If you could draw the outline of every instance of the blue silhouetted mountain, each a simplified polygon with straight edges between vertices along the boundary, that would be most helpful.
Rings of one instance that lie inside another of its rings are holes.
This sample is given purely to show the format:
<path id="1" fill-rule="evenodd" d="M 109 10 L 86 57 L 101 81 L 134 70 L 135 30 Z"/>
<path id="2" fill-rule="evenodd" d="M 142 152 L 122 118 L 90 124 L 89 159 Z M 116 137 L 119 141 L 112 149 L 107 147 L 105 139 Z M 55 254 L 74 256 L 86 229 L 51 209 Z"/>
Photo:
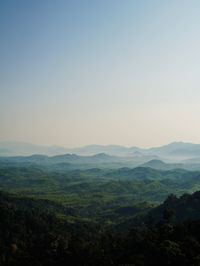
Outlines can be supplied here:
<path id="1" fill-rule="evenodd" d="M 166 163 L 160 160 L 153 160 L 149 161 L 141 165 L 141 167 L 149 167 L 155 169 L 165 170 L 180 169 L 178 168 L 184 169 L 186 166 L 185 165 L 180 163 L 178 164 Z"/>
<path id="2" fill-rule="evenodd" d="M 126 147 L 118 145 L 91 145 L 83 147 L 70 149 L 62 147 L 56 146 L 42 146 L 28 143 L 20 142 L 0 142 L 0 156 L 27 156 L 35 154 L 41 154 L 51 156 L 67 154 L 74 154 L 82 156 L 90 156 L 98 154 L 106 154 L 110 156 L 127 157 L 131 158 L 140 163 L 144 163 L 150 160 L 155 159 L 162 160 L 175 163 L 191 159 L 200 158 L 200 144 L 196 144 L 180 142 L 174 142 L 167 145 L 145 149 L 140 148 L 136 147 Z M 145 159 L 139 162 L 141 158 L 145 158 Z"/>

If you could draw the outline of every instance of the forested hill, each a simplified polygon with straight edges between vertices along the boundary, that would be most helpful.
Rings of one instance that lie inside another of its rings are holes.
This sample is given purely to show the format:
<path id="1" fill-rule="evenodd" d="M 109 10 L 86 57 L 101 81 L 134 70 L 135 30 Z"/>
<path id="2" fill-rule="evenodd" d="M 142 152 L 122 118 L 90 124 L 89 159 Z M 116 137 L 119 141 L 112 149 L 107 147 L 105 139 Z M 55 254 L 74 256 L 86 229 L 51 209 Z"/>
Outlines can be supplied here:
<path id="1" fill-rule="evenodd" d="M 187 194 L 200 190 L 200 172 L 180 169 L 162 170 L 145 167 L 110 169 L 105 168 L 79 169 L 63 171 L 56 171 L 42 165 L 20 163 L 12 164 L 5 162 L 0 164 L 0 265 L 5 266 L 25 265 L 34 266 L 62 266 L 66 265 L 87 266 L 113 265 L 120 266 L 128 264 L 137 266 L 172 265 L 200 265 L 199 255 L 200 251 L 200 235 L 199 231 L 200 223 L 200 191 L 191 195 Z"/>
<path id="2" fill-rule="evenodd" d="M 191 195 L 186 193 L 187 194 L 184 194 L 180 197 L 179 198 L 172 194 L 168 196 L 166 200 L 159 206 L 150 211 L 148 217 L 151 218 L 154 223 L 161 221 L 163 216 L 163 212 L 167 210 L 166 214 L 167 214 L 171 222 L 176 223 L 181 222 L 185 220 L 196 220 L 200 219 L 200 191 L 197 191 Z"/>
<path id="3" fill-rule="evenodd" d="M 157 215 L 158 210 L 162 212 L 162 219 L 156 224 L 152 225 L 148 224 L 135 227 L 132 225 L 131 229 L 127 234 L 114 231 L 110 228 L 87 221 L 77 221 L 71 224 L 65 216 L 61 215 L 62 209 L 57 205 L 54 206 L 51 202 L 46 202 L 38 200 L 11 195 L 0 192 L 0 211 L 1 215 L 0 224 L 0 235 L 1 239 L 0 246 L 0 265 L 4 266 L 24 266 L 22 265 L 35 266 L 41 265 L 48 266 L 62 266 L 66 265 L 79 266 L 89 265 L 87 266 L 132 265 L 138 266 L 145 265 L 149 266 L 156 265 L 186 265 L 184 266 L 194 265 L 198 266 L 200 262 L 199 256 L 200 250 L 200 222 L 198 213 L 199 211 L 199 198 L 200 192 L 181 197 L 180 199 L 170 196 L 162 205 L 151 212 L 151 216 Z M 174 211 L 183 212 L 182 218 L 174 226 L 171 220 L 172 216 L 168 209 L 175 205 Z M 184 217 L 184 206 L 193 210 L 195 220 L 183 220 L 190 217 Z"/>

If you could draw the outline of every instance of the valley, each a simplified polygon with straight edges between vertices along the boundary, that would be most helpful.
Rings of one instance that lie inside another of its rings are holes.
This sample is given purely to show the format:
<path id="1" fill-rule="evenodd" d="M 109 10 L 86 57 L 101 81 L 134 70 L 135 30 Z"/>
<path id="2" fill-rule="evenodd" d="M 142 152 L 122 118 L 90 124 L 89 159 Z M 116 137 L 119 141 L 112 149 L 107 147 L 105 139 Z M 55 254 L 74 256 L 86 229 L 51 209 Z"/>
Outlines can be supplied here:
<path id="1" fill-rule="evenodd" d="M 198 256 L 200 249 L 200 236 L 198 232 L 200 217 L 200 174 L 198 156 L 192 158 L 188 155 L 187 159 L 174 161 L 174 156 L 163 159 L 156 154 L 148 154 L 128 156 L 110 155 L 103 152 L 92 155 L 64 154 L 50 156 L 42 154 L 31 154 L 27 156 L 0 156 L 0 210 L 1 214 L 0 225 L 1 249 L 0 261 L 1 265 L 9 266 L 20 265 L 56 265 L 65 266 L 67 261 L 71 265 L 113 265 L 117 266 L 127 264 L 138 266 L 143 265 L 175 265 L 179 263 L 186 265 L 198 265 Z M 184 237 L 179 233 L 184 231 Z"/>

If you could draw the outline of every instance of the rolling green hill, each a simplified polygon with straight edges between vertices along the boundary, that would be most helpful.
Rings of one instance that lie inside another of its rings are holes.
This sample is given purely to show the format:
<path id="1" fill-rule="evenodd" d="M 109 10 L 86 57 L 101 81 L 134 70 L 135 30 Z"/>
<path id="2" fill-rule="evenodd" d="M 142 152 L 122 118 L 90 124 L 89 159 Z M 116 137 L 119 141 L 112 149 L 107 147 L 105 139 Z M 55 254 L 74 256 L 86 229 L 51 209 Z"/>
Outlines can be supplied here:
<path id="1" fill-rule="evenodd" d="M 69 218 L 73 220 L 77 217 L 84 219 L 88 219 L 109 223 L 117 224 L 134 215 L 130 212 L 129 216 L 125 215 L 121 215 L 120 208 L 137 208 L 138 204 L 144 203 L 140 211 L 146 210 L 154 204 L 158 204 L 164 200 L 169 194 L 173 193 L 179 196 L 185 193 L 191 193 L 200 189 L 200 172 L 192 172 L 180 169 L 165 171 L 141 167 L 131 169 L 129 168 L 123 168 L 115 170 L 111 169 L 100 169 L 96 168 L 84 170 L 75 170 L 64 172 L 49 171 L 41 166 L 20 165 L 12 167 L 10 166 L 0 165 L 0 189 L 6 191 L 38 199 L 44 199 L 54 201 L 64 206 L 73 209 L 74 217 Z"/>

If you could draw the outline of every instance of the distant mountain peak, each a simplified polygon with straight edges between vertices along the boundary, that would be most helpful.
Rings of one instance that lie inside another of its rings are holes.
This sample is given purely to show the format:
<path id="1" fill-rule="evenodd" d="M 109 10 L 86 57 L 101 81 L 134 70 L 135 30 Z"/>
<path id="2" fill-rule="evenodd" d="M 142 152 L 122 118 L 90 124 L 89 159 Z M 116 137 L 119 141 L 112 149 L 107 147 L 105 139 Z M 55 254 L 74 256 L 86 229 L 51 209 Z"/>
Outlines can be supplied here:
<path id="1" fill-rule="evenodd" d="M 166 163 L 161 160 L 155 159 L 149 161 L 145 164 L 159 164 L 166 165 Z"/>
<path id="2" fill-rule="evenodd" d="M 53 145 L 55 146 L 43 146 L 31 144 L 24 142 L 16 142 L 0 142 L 0 156 L 29 156 L 35 154 L 42 154 L 50 156 L 60 155 L 67 154 L 75 154 L 79 156 L 92 156 L 97 155 L 96 159 L 97 158 L 109 158 L 109 156 L 128 157 L 138 159 L 148 156 L 152 158 L 157 158 L 163 160 L 167 159 L 175 162 L 179 162 L 183 160 L 200 157 L 200 144 L 195 144 L 186 142 L 178 141 L 173 142 L 163 146 L 148 148 L 139 148 L 134 146 L 132 147 L 128 147 L 117 145 L 98 145 L 96 144 L 78 148 L 72 148 L 70 149 Z"/>
<path id="3" fill-rule="evenodd" d="M 108 158 L 109 157 L 110 159 L 111 156 L 105 153 L 99 153 L 94 155 L 93 156 L 93 157 L 100 158 Z"/>

